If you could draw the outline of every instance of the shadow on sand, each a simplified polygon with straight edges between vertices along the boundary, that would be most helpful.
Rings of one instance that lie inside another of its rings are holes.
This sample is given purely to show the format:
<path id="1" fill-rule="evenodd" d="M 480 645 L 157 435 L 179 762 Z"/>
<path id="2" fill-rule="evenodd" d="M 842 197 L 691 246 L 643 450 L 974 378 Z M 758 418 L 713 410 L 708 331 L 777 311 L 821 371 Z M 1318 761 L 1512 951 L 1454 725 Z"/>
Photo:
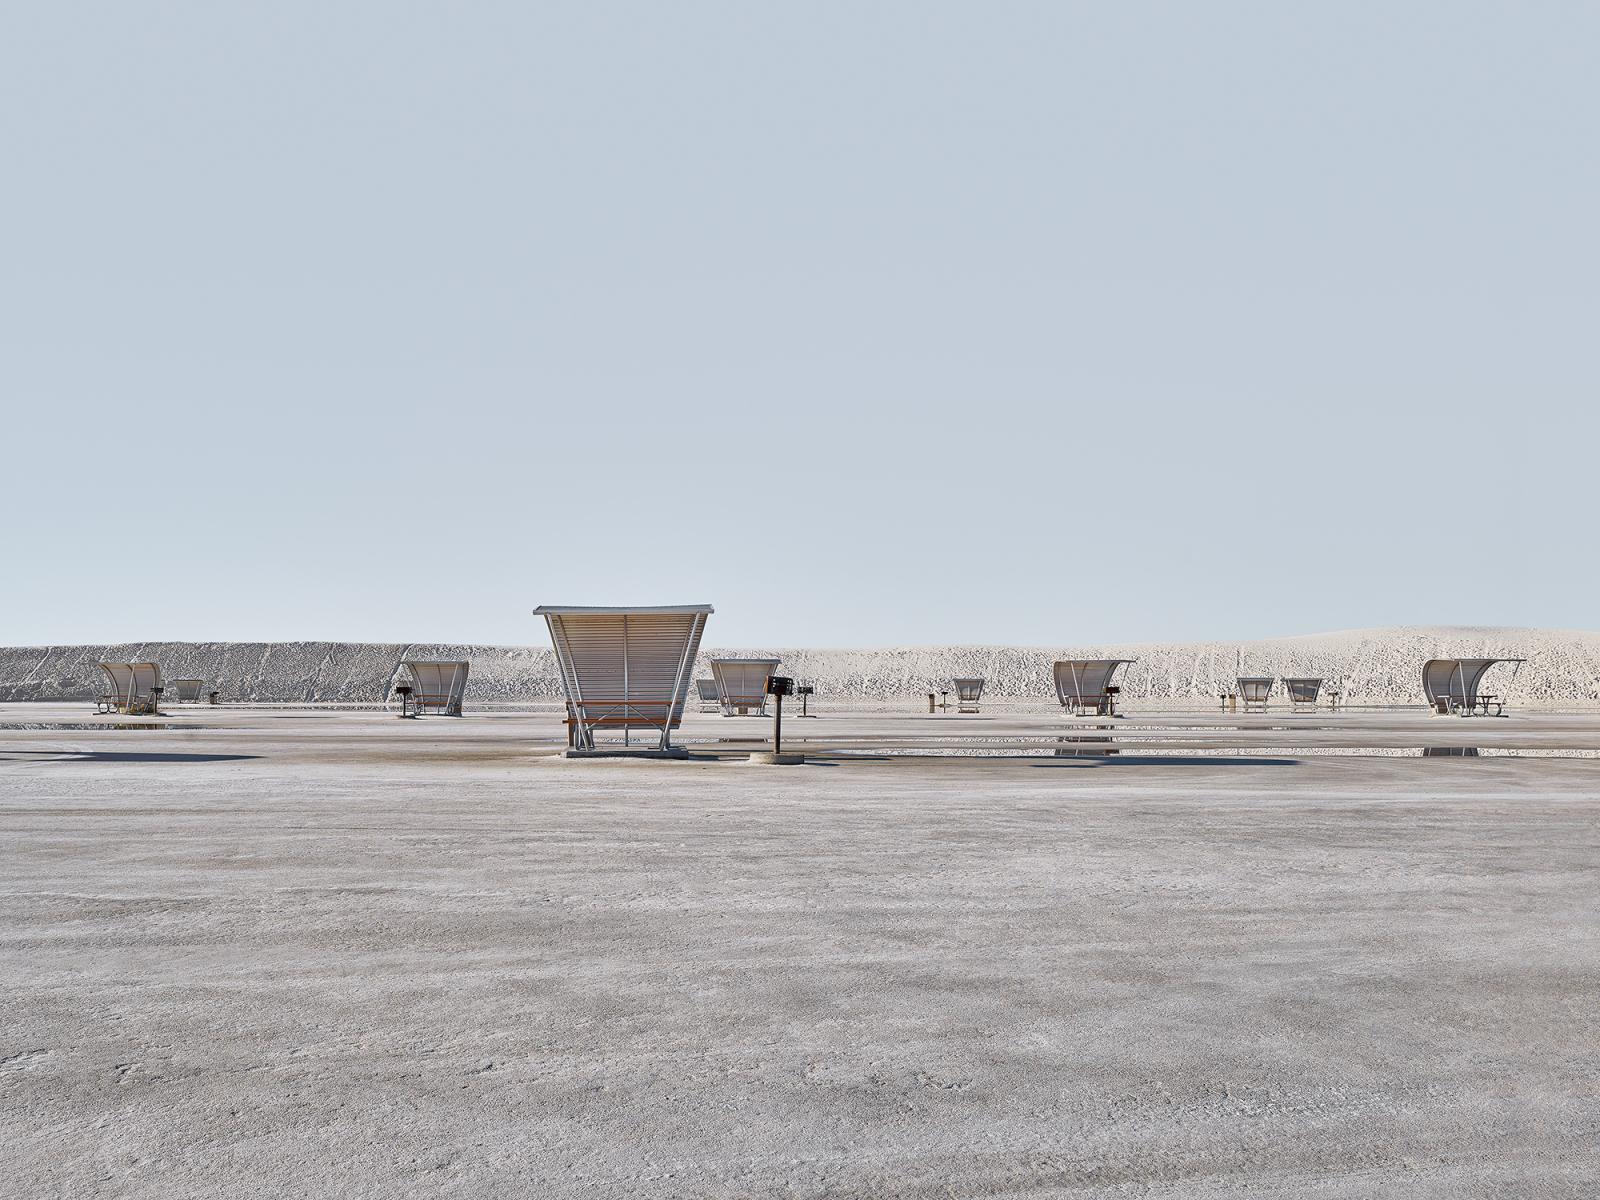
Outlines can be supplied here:
<path id="1" fill-rule="evenodd" d="M 1097 756 L 1086 753 L 1079 755 L 1063 755 L 1061 760 L 1032 762 L 1032 766 L 1040 768 L 1092 768 L 1112 766 L 1142 766 L 1163 765 L 1186 766 L 1211 766 L 1292 767 L 1301 765 L 1299 760 L 1285 758 L 1229 757 L 1131 756 L 1119 753 Z"/>

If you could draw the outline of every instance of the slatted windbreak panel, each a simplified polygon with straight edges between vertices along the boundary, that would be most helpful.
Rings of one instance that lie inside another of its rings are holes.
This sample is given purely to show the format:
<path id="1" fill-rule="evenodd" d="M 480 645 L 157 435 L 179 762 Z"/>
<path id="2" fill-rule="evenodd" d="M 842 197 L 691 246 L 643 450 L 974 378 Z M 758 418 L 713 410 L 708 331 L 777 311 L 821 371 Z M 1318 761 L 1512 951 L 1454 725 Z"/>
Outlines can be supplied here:
<path id="1" fill-rule="evenodd" d="M 719 701 L 719 695 L 716 680 L 712 679 L 699 679 L 695 681 L 699 700 L 704 703 L 715 703 Z"/>
<path id="2" fill-rule="evenodd" d="M 550 612 L 546 614 L 569 702 L 583 710 L 587 720 L 605 718 L 607 725 L 617 728 L 661 728 L 662 715 L 670 709 L 672 728 L 681 723 L 691 672 L 706 619 L 706 612 L 607 612 L 573 613 Z"/>
<path id="3" fill-rule="evenodd" d="M 1436 704 L 1440 698 L 1452 698 L 1461 703 L 1465 703 L 1465 696 L 1457 672 L 1458 660 L 1430 660 L 1423 666 L 1423 685 L 1425 694 L 1430 705 Z"/>
<path id="4" fill-rule="evenodd" d="M 1285 678 L 1284 682 L 1291 704 L 1315 704 L 1318 699 L 1323 680 L 1319 678 Z"/>
<path id="5" fill-rule="evenodd" d="M 157 663 L 133 663 L 129 665 L 133 673 L 134 695 L 136 699 L 149 699 L 153 693 L 153 689 L 161 684 L 160 670 Z"/>
<path id="6" fill-rule="evenodd" d="M 1241 699 L 1247 702 L 1264 702 L 1269 698 L 1274 681 L 1271 677 L 1238 677 L 1236 681 L 1237 690 Z"/>
<path id="7" fill-rule="evenodd" d="M 182 702 L 191 702 L 199 700 L 204 681 L 197 679 L 179 679 L 174 681 L 177 699 Z"/>
<path id="8" fill-rule="evenodd" d="M 133 675 L 132 664 L 120 663 L 100 663 L 100 667 L 107 680 L 107 694 L 116 696 L 125 702 L 131 695 Z"/>
<path id="9" fill-rule="evenodd" d="M 766 681 L 779 665 L 780 660 L 776 658 L 754 659 L 714 659 L 711 664 L 721 703 L 724 707 L 754 707 L 764 710 L 766 699 Z"/>
<path id="10" fill-rule="evenodd" d="M 1118 667 L 1134 660 L 1061 660 L 1054 663 L 1054 679 L 1059 702 L 1067 707 L 1100 702 Z"/>
<path id="11" fill-rule="evenodd" d="M 465 661 L 405 661 L 402 665 L 407 668 L 419 694 L 448 697 L 448 703 L 453 706 L 460 706 L 469 672 L 469 663 Z"/>
<path id="12" fill-rule="evenodd" d="M 957 693 L 958 700 L 964 702 L 976 702 L 980 700 L 985 681 L 983 678 L 956 678 L 952 680 Z"/>
<path id="13" fill-rule="evenodd" d="M 1448 697 L 1457 704 L 1470 707 L 1476 703 L 1479 684 L 1489 668 L 1500 662 L 1516 662 L 1522 660 L 1491 658 L 1429 660 L 1423 667 L 1423 687 L 1430 705 L 1435 704 L 1438 699 Z"/>

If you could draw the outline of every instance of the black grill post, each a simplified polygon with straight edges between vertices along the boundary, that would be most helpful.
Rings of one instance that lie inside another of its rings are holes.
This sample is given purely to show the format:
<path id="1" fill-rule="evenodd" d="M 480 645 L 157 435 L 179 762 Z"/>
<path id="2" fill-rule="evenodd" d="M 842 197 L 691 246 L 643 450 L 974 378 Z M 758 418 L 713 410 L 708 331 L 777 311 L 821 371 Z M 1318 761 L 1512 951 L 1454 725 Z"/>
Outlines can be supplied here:
<path id="1" fill-rule="evenodd" d="M 781 730 L 783 698 L 793 692 L 793 679 L 789 677 L 775 676 L 768 676 L 765 689 L 767 694 L 775 698 L 774 755 L 781 754 Z"/>

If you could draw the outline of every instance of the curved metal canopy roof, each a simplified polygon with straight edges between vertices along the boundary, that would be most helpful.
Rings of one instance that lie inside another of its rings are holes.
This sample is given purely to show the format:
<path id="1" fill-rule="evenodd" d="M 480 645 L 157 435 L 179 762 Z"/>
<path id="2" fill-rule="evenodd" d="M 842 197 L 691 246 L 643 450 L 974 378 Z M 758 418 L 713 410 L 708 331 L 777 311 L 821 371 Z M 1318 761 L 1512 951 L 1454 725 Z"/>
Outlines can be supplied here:
<path id="1" fill-rule="evenodd" d="M 1430 705 L 1434 705 L 1441 699 L 1448 699 L 1459 705 L 1470 707 L 1477 703 L 1478 687 L 1487 671 L 1498 663 L 1524 663 L 1526 658 L 1460 658 L 1429 660 L 1422 668 L 1423 689 Z"/>

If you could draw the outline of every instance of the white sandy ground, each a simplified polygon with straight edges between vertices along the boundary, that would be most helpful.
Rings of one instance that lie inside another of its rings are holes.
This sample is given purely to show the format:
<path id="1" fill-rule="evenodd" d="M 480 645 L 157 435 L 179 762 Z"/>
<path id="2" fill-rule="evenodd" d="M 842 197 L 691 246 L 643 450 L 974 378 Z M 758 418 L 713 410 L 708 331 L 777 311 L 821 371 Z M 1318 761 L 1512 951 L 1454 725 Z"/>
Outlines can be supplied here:
<path id="1" fill-rule="evenodd" d="M 1139 660 L 1118 677 L 1129 701 L 1186 705 L 1212 700 L 1240 674 L 1318 677 L 1339 682 L 1347 699 L 1363 703 L 1419 703 L 1421 664 L 1432 657 L 1526 657 L 1525 667 L 1495 667 L 1484 686 L 1524 706 L 1600 705 L 1600 633 L 1493 627 L 1397 627 L 1238 642 L 1071 644 L 1049 647 L 975 645 L 836 649 L 719 646 L 717 618 L 713 615 L 695 675 L 709 678 L 711 655 L 778 656 L 786 673 L 798 677 L 836 701 L 905 699 L 947 686 L 953 676 L 984 677 L 990 699 L 1053 699 L 1052 662 L 1063 657 L 1119 657 Z M 530 616 L 530 646 L 501 647 L 435 643 L 245 642 L 209 643 L 158 641 L 104 645 L 0 647 L 0 702 L 86 699 L 99 692 L 99 661 L 157 661 L 168 680 L 186 677 L 206 679 L 231 701 L 381 703 L 401 674 L 403 658 L 469 660 L 468 702 L 479 704 L 557 699 L 561 694 L 558 674 L 543 628 Z"/>
<path id="2" fill-rule="evenodd" d="M 1043 1197 L 1592 1197 L 1600 1193 L 1600 888 L 1600 762 L 1561 754 L 1600 750 L 1600 716 L 1540 714 L 1499 721 L 1394 713 L 1133 718 L 1108 731 L 1039 708 L 968 717 L 830 711 L 825 720 L 786 723 L 818 762 L 787 769 L 733 763 L 769 723 L 692 716 L 683 736 L 706 753 L 691 763 L 561 763 L 555 715 L 501 714 L 405 722 L 374 713 L 173 709 L 166 729 L 118 730 L 81 706 L 7 705 L 0 726 L 82 723 L 95 729 L 0 728 L 0 1193 L 22 1197 Z M 1142 737 L 1195 752 L 1162 759 L 1123 739 L 1117 757 L 1078 758 L 1065 736 Z M 1540 757 L 1420 758 L 1422 745 L 1539 750 Z M 973 759 L 873 752 L 999 746 L 1019 757 Z M 1308 753 L 1370 747 L 1404 757 Z"/>

